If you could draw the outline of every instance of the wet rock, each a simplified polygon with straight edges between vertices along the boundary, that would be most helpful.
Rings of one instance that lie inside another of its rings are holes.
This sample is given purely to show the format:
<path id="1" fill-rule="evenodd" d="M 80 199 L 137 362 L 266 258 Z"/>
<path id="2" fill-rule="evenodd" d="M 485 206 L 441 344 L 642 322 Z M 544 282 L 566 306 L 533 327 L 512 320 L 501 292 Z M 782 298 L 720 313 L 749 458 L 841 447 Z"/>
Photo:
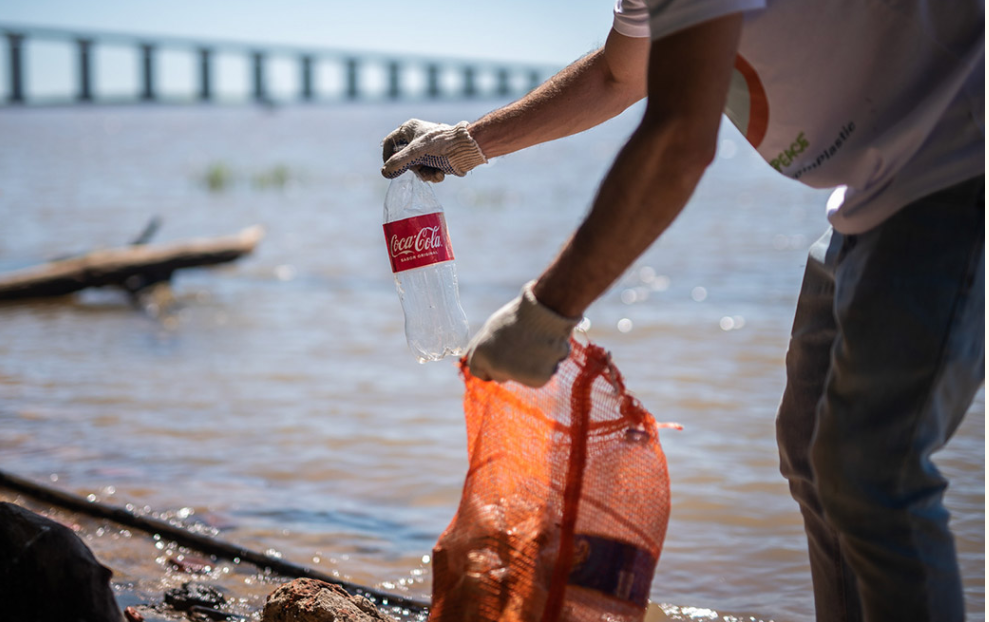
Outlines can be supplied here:
<path id="1" fill-rule="evenodd" d="M 302 578 L 280 586 L 268 596 L 262 613 L 262 622 L 394 622 L 393 618 L 382 613 L 366 598 L 359 596 L 352 596 L 338 586 L 314 579 Z"/>
<path id="2" fill-rule="evenodd" d="M 202 583 L 186 582 L 179 588 L 174 588 L 166 591 L 164 595 L 164 602 L 179 611 L 185 611 L 197 607 L 213 608 L 225 604 L 225 599 L 221 592 L 212 586 Z"/>
<path id="3" fill-rule="evenodd" d="M 69 528 L 11 503 L 0 502 L 0 618 L 7 620 L 30 620 L 34 622 L 65 622 L 69 620 L 84 620 L 88 622 L 123 622 L 124 616 L 116 602 L 110 585 L 111 571 L 99 563 L 89 548 Z"/>

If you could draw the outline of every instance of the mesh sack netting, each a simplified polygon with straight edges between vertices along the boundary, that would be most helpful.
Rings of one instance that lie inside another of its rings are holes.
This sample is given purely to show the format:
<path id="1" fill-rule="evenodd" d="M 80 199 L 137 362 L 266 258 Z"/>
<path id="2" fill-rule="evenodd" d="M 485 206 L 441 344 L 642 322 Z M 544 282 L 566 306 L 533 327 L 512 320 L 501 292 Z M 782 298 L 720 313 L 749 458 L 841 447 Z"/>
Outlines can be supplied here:
<path id="1" fill-rule="evenodd" d="M 471 376 L 464 362 L 460 364 L 467 391 L 464 398 L 469 466 L 458 510 L 433 550 L 433 593 L 430 622 L 477 621 L 523 621 L 642 620 L 666 530 L 670 507 L 667 467 L 654 419 L 626 390 L 620 374 L 602 347 L 571 341 L 571 353 L 548 384 L 537 390 L 514 383 L 485 382 Z"/>

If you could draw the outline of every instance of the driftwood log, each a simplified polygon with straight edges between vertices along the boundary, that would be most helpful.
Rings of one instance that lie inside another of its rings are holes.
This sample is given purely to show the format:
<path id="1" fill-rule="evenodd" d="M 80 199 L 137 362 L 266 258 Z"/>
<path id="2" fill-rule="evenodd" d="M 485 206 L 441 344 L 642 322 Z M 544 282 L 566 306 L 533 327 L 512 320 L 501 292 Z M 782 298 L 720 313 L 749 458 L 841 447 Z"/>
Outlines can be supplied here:
<path id="1" fill-rule="evenodd" d="M 261 226 L 252 226 L 234 235 L 160 244 L 147 244 L 140 238 L 134 245 L 94 251 L 83 255 L 62 259 L 0 275 L 0 300 L 9 300 L 68 295 L 89 287 L 118 286 L 133 294 L 154 284 L 169 280 L 176 270 L 230 262 L 252 252 L 264 234 Z M 151 237 L 147 232 L 141 238 Z"/>

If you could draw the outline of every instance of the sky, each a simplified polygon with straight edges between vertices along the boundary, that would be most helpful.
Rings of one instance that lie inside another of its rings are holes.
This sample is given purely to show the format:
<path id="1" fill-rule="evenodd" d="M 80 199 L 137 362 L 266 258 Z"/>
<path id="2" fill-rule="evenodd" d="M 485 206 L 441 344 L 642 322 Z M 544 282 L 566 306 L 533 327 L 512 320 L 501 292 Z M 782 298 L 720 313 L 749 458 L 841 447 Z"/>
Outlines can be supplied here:
<path id="1" fill-rule="evenodd" d="M 611 25 L 612 0 L 545 0 L 526 2 L 519 0 L 441 2 L 434 0 L 401 1 L 397 0 L 167 0 L 5 0 L 0 3 L 0 28 L 14 26 L 43 26 L 101 32 L 160 35 L 361 51 L 374 51 L 425 56 L 512 61 L 560 67 L 603 44 Z M 29 90 L 53 94 L 74 85 L 72 53 L 68 45 L 33 42 L 26 49 Z M 100 51 L 97 73 L 106 89 L 132 90 L 138 65 L 131 49 L 125 54 L 109 49 Z M 169 60 L 167 56 L 160 60 L 158 74 L 166 85 L 187 82 L 192 73 L 188 60 Z M 8 68 L 6 41 L 0 41 L 0 83 L 6 89 Z M 246 82 L 246 68 L 221 68 L 237 80 Z"/>

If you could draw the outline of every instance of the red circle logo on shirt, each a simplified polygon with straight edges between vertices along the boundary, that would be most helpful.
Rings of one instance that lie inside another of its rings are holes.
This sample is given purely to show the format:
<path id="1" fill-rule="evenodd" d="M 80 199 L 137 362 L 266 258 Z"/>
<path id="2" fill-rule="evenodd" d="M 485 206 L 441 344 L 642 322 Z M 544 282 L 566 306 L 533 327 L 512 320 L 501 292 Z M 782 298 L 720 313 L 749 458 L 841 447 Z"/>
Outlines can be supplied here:
<path id="1" fill-rule="evenodd" d="M 765 91 L 756 71 L 740 54 L 736 57 L 727 109 L 727 113 L 729 117 L 753 147 L 758 148 L 765 136 L 768 126 L 769 107 Z"/>

